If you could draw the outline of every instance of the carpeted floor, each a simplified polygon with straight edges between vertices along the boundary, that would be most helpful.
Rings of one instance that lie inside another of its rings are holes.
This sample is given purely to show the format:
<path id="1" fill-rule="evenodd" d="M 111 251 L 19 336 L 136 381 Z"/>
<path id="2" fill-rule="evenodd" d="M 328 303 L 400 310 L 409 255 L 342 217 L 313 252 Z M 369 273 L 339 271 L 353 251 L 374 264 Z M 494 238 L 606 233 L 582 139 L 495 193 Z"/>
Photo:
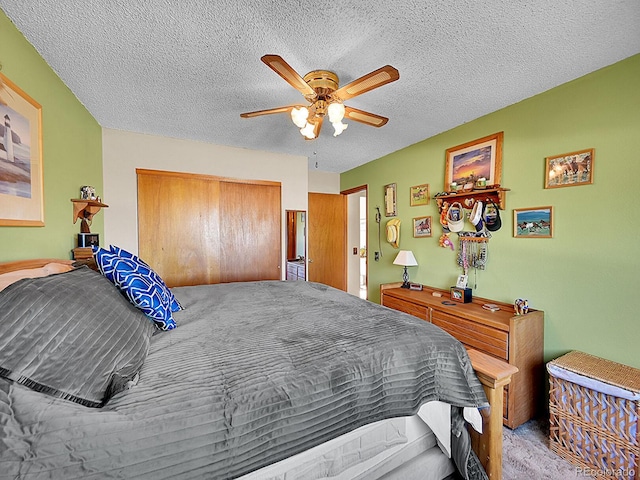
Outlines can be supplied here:
<path id="1" fill-rule="evenodd" d="M 550 450 L 549 443 L 548 421 L 534 419 L 513 430 L 503 427 L 503 480 L 569 480 L 591 478 L 578 473 L 576 467 Z"/>

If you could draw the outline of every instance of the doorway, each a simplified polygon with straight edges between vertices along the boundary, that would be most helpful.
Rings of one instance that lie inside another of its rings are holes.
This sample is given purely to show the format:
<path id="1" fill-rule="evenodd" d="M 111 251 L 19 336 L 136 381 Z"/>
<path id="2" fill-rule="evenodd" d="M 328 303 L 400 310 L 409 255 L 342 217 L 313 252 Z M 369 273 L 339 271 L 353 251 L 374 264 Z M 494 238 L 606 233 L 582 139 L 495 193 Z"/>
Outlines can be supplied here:
<path id="1" fill-rule="evenodd" d="M 286 242 L 286 280 L 306 280 L 306 212 L 298 210 L 286 210 L 287 231 Z"/>
<path id="2" fill-rule="evenodd" d="M 348 248 L 347 277 L 348 293 L 364 299 L 368 299 L 368 267 L 367 260 L 368 256 L 367 211 L 368 198 L 367 189 L 366 185 L 342 192 L 347 198 L 347 242 Z"/>

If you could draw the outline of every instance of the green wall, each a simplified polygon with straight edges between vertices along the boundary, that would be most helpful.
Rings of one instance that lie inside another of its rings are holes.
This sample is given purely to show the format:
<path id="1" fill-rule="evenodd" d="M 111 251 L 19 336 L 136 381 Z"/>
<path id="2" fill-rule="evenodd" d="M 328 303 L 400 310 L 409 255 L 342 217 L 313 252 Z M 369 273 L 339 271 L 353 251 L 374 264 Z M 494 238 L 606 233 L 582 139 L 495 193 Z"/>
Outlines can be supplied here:
<path id="1" fill-rule="evenodd" d="M 75 246 L 76 235 L 79 231 L 79 223 L 72 224 L 72 198 L 78 198 L 81 185 L 93 185 L 100 196 L 102 189 L 102 131 L 100 126 L 1 10 L 0 11 L 0 62 L 3 73 L 42 106 L 43 131 L 44 204 L 45 227 L 12 227 L 0 226 L 0 261 L 39 257 L 71 258 L 71 251 Z M 97 214 L 91 228 L 92 233 L 103 233 L 103 215 Z"/>
<path id="2" fill-rule="evenodd" d="M 383 185 L 397 182 L 397 213 L 402 222 L 400 248 L 413 251 L 420 266 L 409 268 L 412 281 L 448 289 L 462 272 L 455 262 L 455 252 L 437 246 L 441 231 L 437 207 L 433 199 L 428 206 L 412 207 L 408 203 L 410 186 L 429 183 L 432 195 L 444 189 L 445 149 L 504 130 L 502 186 L 510 189 L 502 216 L 503 226 L 490 240 L 487 269 L 469 277 L 475 295 L 511 303 L 517 298 L 527 298 L 531 307 L 545 311 L 545 360 L 552 359 L 573 348 L 639 368 L 640 315 L 636 304 L 639 268 L 640 204 L 640 54 L 349 171 L 341 175 L 342 190 L 365 184 L 369 185 L 369 299 L 379 302 L 378 284 L 401 280 L 401 267 L 391 265 L 397 253 L 385 240 L 383 231 L 382 259 L 375 263 L 373 255 L 378 245 L 375 206 L 383 207 Z M 544 190 L 545 157 L 587 148 L 595 148 L 594 184 Z M 554 206 L 554 236 L 549 239 L 513 238 L 513 208 Z M 434 237 L 417 239 L 412 237 L 412 217 L 432 215 Z"/>

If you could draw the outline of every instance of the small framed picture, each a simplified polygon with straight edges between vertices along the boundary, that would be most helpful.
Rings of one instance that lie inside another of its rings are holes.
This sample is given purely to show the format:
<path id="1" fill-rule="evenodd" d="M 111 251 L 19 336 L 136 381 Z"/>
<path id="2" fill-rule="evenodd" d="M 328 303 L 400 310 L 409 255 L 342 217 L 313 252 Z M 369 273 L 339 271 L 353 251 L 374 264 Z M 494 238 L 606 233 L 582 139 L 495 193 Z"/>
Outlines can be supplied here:
<path id="1" fill-rule="evenodd" d="M 424 237 L 432 237 L 432 227 L 431 216 L 425 216 L 423 217 L 419 217 L 413 218 L 413 236 L 417 238 Z"/>
<path id="2" fill-rule="evenodd" d="M 429 184 L 423 184 L 411 187 L 410 188 L 410 206 L 428 205 L 430 197 L 429 194 Z"/>
<path id="3" fill-rule="evenodd" d="M 513 209 L 513 236 L 516 238 L 553 238 L 553 207 L 549 206 L 531 208 L 517 209 Z"/>
<path id="4" fill-rule="evenodd" d="M 460 289 L 463 289 L 467 287 L 468 280 L 468 276 L 466 275 L 459 275 L 457 280 L 456 287 Z"/>
<path id="5" fill-rule="evenodd" d="M 384 185 L 385 217 L 394 217 L 397 215 L 396 210 L 396 183 Z"/>
<path id="6" fill-rule="evenodd" d="M 587 149 L 585 150 L 577 151 L 549 157 L 545 159 L 546 164 L 545 173 L 545 189 L 592 184 L 593 183 L 594 149 Z"/>

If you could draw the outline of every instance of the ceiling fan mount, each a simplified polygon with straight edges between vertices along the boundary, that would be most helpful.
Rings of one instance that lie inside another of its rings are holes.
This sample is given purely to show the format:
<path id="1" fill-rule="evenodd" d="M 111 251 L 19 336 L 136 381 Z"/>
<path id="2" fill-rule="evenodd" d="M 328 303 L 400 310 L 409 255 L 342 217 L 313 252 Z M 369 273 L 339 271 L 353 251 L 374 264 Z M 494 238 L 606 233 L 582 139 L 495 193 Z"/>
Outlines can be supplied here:
<path id="1" fill-rule="evenodd" d="M 304 96 L 310 105 L 292 105 L 244 113 L 240 115 L 243 119 L 258 116 L 279 113 L 289 113 L 305 139 L 311 140 L 318 137 L 324 119 L 327 115 L 335 130 L 334 136 L 339 135 L 348 125 L 341 122 L 344 118 L 376 127 L 381 127 L 387 123 L 388 118 L 344 105 L 344 101 L 399 79 L 399 74 L 397 70 L 389 65 L 383 67 L 355 80 L 340 88 L 338 76 L 333 72 L 326 70 L 313 70 L 302 77 L 278 55 L 264 55 L 261 60 Z"/>
<path id="2" fill-rule="evenodd" d="M 339 80 L 337 75 L 331 71 L 323 70 L 315 70 L 306 74 L 303 79 L 314 91 L 318 98 L 323 97 L 327 97 L 339 88 Z"/>

